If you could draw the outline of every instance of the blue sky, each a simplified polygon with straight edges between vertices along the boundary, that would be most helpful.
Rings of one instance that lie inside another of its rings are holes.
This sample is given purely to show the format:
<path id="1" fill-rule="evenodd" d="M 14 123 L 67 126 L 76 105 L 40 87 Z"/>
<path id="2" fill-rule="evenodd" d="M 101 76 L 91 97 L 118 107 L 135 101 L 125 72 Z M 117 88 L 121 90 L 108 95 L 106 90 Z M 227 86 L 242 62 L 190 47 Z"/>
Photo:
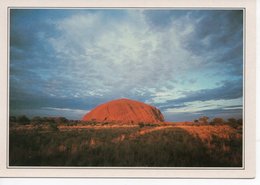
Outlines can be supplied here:
<path id="1" fill-rule="evenodd" d="M 47 116 L 64 116 L 70 119 L 81 119 L 85 113 L 102 103 L 119 98 L 130 98 L 150 104 L 160 109 L 168 121 L 188 121 L 203 116 L 228 118 L 233 117 L 242 118 L 243 96 L 243 10 L 162 10 L 138 9 L 12 9 L 10 15 L 10 115 Z"/>

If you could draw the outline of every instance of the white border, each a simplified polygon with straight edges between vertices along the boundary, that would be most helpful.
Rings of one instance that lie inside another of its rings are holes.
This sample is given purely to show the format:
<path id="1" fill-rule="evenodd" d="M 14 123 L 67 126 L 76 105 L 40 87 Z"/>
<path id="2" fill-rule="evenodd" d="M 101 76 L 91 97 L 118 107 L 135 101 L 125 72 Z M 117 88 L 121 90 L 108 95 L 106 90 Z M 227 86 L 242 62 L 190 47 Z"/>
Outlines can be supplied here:
<path id="1" fill-rule="evenodd" d="M 174 177 L 185 178 L 254 178 L 255 170 L 255 4 L 254 0 L 240 0 L 234 1 L 230 0 L 210 1 L 203 0 L 198 1 L 192 0 L 173 1 L 167 0 L 152 0 L 126 1 L 115 0 L 111 1 L 107 0 L 91 1 L 77 0 L 72 2 L 57 0 L 47 0 L 43 1 L 29 0 L 24 1 L 14 0 L 3 0 L 0 5 L 1 40 L 0 51 L 4 54 L 1 58 L 0 78 L 3 88 L 0 92 L 0 107 L 1 105 L 0 119 L 1 123 L 0 128 L 0 147 L 3 155 L 0 155 L 0 176 L 7 177 L 74 177 L 125 178 L 172 178 Z M 246 18 L 245 47 L 246 59 L 245 74 L 245 97 L 246 101 L 244 106 L 246 111 L 245 124 L 246 126 L 244 135 L 245 137 L 245 143 L 250 143 L 245 145 L 245 169 L 238 169 L 234 170 L 227 168 L 220 170 L 217 168 L 202 168 L 194 170 L 191 168 L 183 170 L 174 170 L 166 168 L 158 170 L 152 168 L 148 170 L 146 169 L 128 169 L 116 168 L 112 169 L 102 168 L 89 169 L 75 168 L 48 169 L 44 168 L 32 168 L 34 169 L 23 168 L 15 169 L 11 168 L 7 168 L 6 143 L 7 133 L 7 116 L 8 112 L 7 107 L 7 65 L 8 58 L 7 51 L 8 40 L 7 25 L 7 14 L 8 7 L 27 8 L 27 7 L 34 8 L 40 7 L 42 8 L 57 7 L 55 8 L 76 7 L 131 7 L 170 8 L 168 7 L 188 8 L 217 8 L 230 9 L 236 8 L 240 9 L 245 8 Z"/>

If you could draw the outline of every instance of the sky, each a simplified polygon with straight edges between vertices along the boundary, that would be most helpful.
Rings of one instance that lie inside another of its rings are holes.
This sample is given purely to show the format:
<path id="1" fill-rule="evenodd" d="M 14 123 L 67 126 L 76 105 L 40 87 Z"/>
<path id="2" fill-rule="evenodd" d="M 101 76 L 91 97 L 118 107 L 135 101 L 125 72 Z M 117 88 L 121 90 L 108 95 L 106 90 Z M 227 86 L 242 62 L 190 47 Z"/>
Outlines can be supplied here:
<path id="1" fill-rule="evenodd" d="M 98 105 L 114 99 L 127 98 L 143 102 L 159 108 L 167 121 L 190 121 L 203 116 L 228 118 L 232 117 L 241 118 L 243 110 L 243 10 L 199 10 L 143 9 L 10 9 L 10 48 L 9 79 L 9 99 L 10 115 L 45 116 L 63 116 L 69 119 L 80 119 L 88 112 Z"/>

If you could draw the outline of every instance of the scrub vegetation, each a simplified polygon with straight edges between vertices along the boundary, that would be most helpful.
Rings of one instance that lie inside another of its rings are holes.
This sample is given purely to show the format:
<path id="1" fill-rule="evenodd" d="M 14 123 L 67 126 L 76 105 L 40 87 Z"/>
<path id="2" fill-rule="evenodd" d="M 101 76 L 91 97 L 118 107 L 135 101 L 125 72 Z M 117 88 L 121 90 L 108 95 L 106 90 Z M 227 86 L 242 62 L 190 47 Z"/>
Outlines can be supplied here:
<path id="1" fill-rule="evenodd" d="M 215 118 L 211 121 L 203 119 L 194 120 L 194 122 L 172 123 L 153 124 L 149 123 L 141 123 L 134 125 L 124 125 L 109 123 L 86 122 L 69 120 L 65 118 L 46 118 L 37 117 L 30 119 L 25 116 L 10 117 L 9 152 L 9 166 L 78 166 L 133 167 L 242 167 L 242 121 L 231 118 L 226 121 L 221 118 Z"/>

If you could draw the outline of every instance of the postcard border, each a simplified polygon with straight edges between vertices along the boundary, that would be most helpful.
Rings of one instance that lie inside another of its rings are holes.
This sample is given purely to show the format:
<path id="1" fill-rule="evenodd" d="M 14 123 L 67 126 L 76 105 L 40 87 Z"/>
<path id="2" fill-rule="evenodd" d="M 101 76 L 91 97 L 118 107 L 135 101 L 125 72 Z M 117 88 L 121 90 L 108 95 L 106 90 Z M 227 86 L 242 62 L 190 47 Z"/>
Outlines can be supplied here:
<path id="1" fill-rule="evenodd" d="M 90 169 L 107 170 L 123 170 L 127 169 L 134 170 L 186 170 L 184 171 L 191 170 L 208 170 L 246 170 L 246 164 L 245 166 L 246 158 L 246 128 L 245 124 L 246 120 L 246 109 L 245 111 L 246 103 L 246 92 L 247 88 L 246 79 L 247 74 L 246 71 L 247 62 L 246 57 L 247 52 L 246 51 L 246 34 L 247 28 L 246 23 L 247 17 L 247 11 L 246 7 L 206 7 L 198 7 L 194 8 L 190 7 L 189 8 L 185 7 L 137 7 L 136 6 L 132 7 L 52 7 L 54 6 L 48 7 L 30 7 L 28 6 L 24 7 L 8 6 L 7 11 L 8 15 L 7 16 L 8 19 L 7 24 L 7 56 L 8 60 L 7 65 L 7 107 L 7 115 L 6 122 L 7 120 L 6 151 L 6 168 L 10 170 L 15 169 L 23 170 L 26 169 L 81 169 L 85 169 L 92 170 Z M 141 9 L 174 9 L 197 10 L 243 10 L 243 150 L 242 167 L 29 167 L 31 166 L 21 167 L 9 166 L 9 120 L 7 119 L 9 115 L 9 88 L 10 58 L 9 54 L 10 48 L 9 49 L 10 43 L 10 10 L 15 8 L 24 9 L 78 9 L 76 8 L 83 9 Z"/>

